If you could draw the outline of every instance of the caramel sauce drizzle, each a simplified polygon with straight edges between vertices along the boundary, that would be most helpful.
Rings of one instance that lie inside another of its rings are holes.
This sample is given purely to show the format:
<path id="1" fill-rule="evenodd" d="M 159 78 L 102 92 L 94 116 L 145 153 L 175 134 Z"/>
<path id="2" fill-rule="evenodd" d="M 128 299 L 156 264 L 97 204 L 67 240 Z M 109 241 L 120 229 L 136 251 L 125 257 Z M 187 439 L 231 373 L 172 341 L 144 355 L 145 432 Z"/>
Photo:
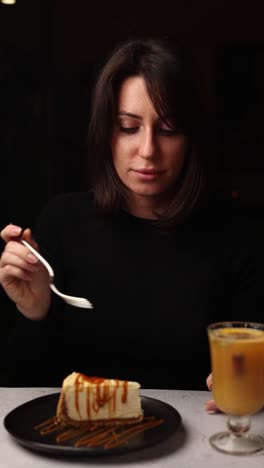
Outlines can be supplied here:
<path id="1" fill-rule="evenodd" d="M 40 430 L 40 434 L 44 436 L 57 431 L 60 433 L 56 436 L 56 443 L 61 443 L 67 440 L 73 439 L 79 436 L 82 436 L 74 442 L 74 447 L 84 447 L 93 448 L 102 446 L 105 449 L 115 448 L 124 444 L 141 432 L 151 429 L 160 425 L 164 422 L 164 419 L 158 419 L 154 417 L 146 417 L 140 422 L 132 424 L 121 423 L 117 425 L 106 426 L 102 426 L 95 423 L 79 428 L 66 428 L 58 422 L 56 416 L 55 416 L 44 421 L 33 429 Z"/>
<path id="2" fill-rule="evenodd" d="M 114 415 L 116 408 L 116 394 L 117 390 L 120 385 L 120 381 L 117 379 L 114 380 L 115 384 L 112 393 L 108 384 L 108 379 L 103 378 L 99 377 L 89 377 L 81 373 L 77 375 L 74 385 L 75 385 L 75 407 L 80 419 L 81 419 L 79 404 L 79 392 L 83 391 L 84 383 L 85 381 L 96 386 L 95 395 L 94 395 L 90 387 L 88 386 L 86 391 L 87 411 L 87 418 L 90 419 L 91 411 L 91 406 L 93 410 L 97 414 L 101 407 L 102 407 L 107 403 L 111 403 L 110 409 Z M 123 381 L 122 403 L 126 403 L 127 399 L 128 387 L 128 381 Z"/>
<path id="3" fill-rule="evenodd" d="M 123 384 L 123 388 L 122 403 L 126 403 L 127 399 L 128 386 L 128 382 L 126 381 L 124 381 Z"/>

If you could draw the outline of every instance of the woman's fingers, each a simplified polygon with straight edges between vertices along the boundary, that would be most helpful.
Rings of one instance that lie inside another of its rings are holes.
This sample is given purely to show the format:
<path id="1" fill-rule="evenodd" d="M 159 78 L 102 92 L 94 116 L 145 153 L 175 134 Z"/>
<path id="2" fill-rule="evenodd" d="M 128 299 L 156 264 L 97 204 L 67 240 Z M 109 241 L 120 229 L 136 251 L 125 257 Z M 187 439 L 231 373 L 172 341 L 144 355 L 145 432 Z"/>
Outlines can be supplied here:
<path id="1" fill-rule="evenodd" d="M 3 239 L 7 242 L 0 259 L 0 282 L 4 287 L 8 287 L 15 279 L 17 280 L 32 281 L 32 274 L 39 271 L 41 265 L 37 258 L 20 242 L 18 242 L 19 236 L 13 236 L 16 232 L 21 234 L 22 230 L 20 226 L 8 225 L 2 230 L 1 235 Z M 22 236 L 37 247 L 37 244 L 33 241 L 30 229 L 27 229 Z"/>
<path id="2" fill-rule="evenodd" d="M 205 410 L 209 412 L 220 412 L 220 411 L 216 404 L 214 400 L 213 399 L 208 401 L 205 404 Z M 210 373 L 206 380 L 206 383 L 209 390 L 211 391 L 213 386 L 213 378 L 212 373 Z"/>
<path id="3" fill-rule="evenodd" d="M 6 243 L 10 241 L 12 239 L 21 235 L 22 231 L 22 229 L 20 226 L 12 225 L 14 224 L 9 224 L 2 230 L 0 234 L 2 238 Z"/>
<path id="4" fill-rule="evenodd" d="M 6 245 L 4 252 L 10 253 L 19 257 L 25 261 L 27 261 L 30 263 L 37 263 L 38 259 L 30 252 L 28 248 L 21 243 L 13 240 L 10 240 Z"/>
<path id="5" fill-rule="evenodd" d="M 32 281 L 32 272 L 20 268 L 12 265 L 6 265 L 2 270 L 1 274 L 0 275 L 0 283 L 4 286 L 2 287 L 6 287 L 9 285 L 15 280 L 19 279 L 20 280 L 28 281 Z"/>
<path id="6" fill-rule="evenodd" d="M 11 264 L 17 267 L 24 268 L 31 271 L 38 271 L 40 264 L 37 258 L 22 244 L 16 241 L 11 241 L 7 243 L 7 244 L 1 258 L 1 267 L 3 267 L 11 262 Z M 31 269 L 32 266 L 36 268 Z"/>
<path id="7" fill-rule="evenodd" d="M 7 243 L 5 248 L 5 252 L 9 252 L 19 257 L 30 264 L 35 264 L 35 265 L 39 264 L 37 257 L 29 251 L 27 247 L 22 244 L 19 240 L 19 236 L 17 236 L 17 241 L 13 234 L 14 232 L 18 232 L 22 229 L 19 227 L 14 227 L 18 230 L 16 231 L 13 230 L 14 226 L 13 225 L 9 225 L 1 231 L 1 235 Z M 29 242 L 34 248 L 38 249 L 38 245 L 32 238 L 31 230 L 29 228 L 22 232 L 21 237 Z M 19 265 L 17 262 L 16 264 L 18 267 Z M 20 266 L 23 268 L 23 265 Z M 38 270 L 33 270 L 36 271 Z"/>
<path id="8" fill-rule="evenodd" d="M 208 400 L 205 404 L 205 410 L 209 412 L 219 412 L 219 410 L 217 406 L 214 401 L 215 400 Z"/>
<path id="9" fill-rule="evenodd" d="M 48 273 L 42 264 L 30 250 L 22 244 L 21 239 L 25 239 L 29 243 L 35 248 L 39 249 L 32 237 L 31 230 L 27 229 L 23 231 L 21 227 L 10 224 L 2 230 L 0 234 L 2 238 L 6 243 L 5 248 L 0 258 L 0 283 L 11 300 L 16 303 L 17 309 L 26 317 L 33 320 L 39 320 L 43 318 L 47 315 L 49 309 L 51 298 Z"/>
<path id="10" fill-rule="evenodd" d="M 209 373 L 211 374 L 207 377 L 206 382 L 207 386 L 210 391 L 212 390 L 212 386 L 213 382 L 212 373 Z"/>
<path id="11" fill-rule="evenodd" d="M 22 238 L 28 242 L 30 244 L 37 250 L 39 250 L 38 247 L 37 243 L 34 240 L 32 236 L 31 230 L 28 228 L 24 230 L 22 234 Z"/>
<path id="12" fill-rule="evenodd" d="M 19 240 L 20 236 L 31 244 L 34 248 L 38 248 L 37 244 L 32 237 L 32 234 L 30 229 L 28 228 L 23 231 L 23 229 L 19 226 L 11 224 L 9 224 L 1 231 L 0 235 L 5 242 L 7 243 L 11 241 Z"/>
<path id="13" fill-rule="evenodd" d="M 23 259 L 23 257 L 17 255 L 11 251 L 5 250 L 4 251 L 1 257 L 0 264 L 3 269 L 7 266 L 14 266 L 21 269 L 27 270 L 31 272 L 35 272 L 39 270 L 39 265 L 36 265 L 36 262 L 32 263 L 33 259 L 28 259 L 28 253 L 26 253 L 26 259 Z"/>

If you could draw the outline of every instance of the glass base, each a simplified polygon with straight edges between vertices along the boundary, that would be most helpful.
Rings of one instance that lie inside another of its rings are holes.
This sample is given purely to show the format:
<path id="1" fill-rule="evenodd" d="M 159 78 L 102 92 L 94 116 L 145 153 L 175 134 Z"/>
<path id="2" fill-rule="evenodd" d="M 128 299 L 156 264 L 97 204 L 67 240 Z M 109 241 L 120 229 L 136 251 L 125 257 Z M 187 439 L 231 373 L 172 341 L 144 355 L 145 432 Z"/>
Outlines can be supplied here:
<path id="1" fill-rule="evenodd" d="M 259 452 L 264 449 L 264 439 L 260 436 L 254 434 L 250 434 L 238 436 L 233 434 L 229 432 L 221 432 L 214 435 L 210 437 L 209 441 L 212 446 L 219 451 L 229 454 L 240 455 L 246 455 L 254 453 Z"/>

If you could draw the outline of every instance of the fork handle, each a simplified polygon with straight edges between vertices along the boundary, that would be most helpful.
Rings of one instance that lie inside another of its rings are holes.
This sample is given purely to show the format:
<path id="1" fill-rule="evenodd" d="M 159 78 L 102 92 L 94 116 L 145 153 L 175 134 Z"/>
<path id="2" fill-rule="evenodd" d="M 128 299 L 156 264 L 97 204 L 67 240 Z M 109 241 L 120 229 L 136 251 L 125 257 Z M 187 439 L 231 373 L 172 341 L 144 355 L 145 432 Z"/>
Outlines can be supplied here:
<path id="1" fill-rule="evenodd" d="M 54 273 L 52 268 L 48 262 L 42 257 L 40 253 L 31 246 L 28 242 L 23 239 L 20 239 L 20 242 L 30 250 L 41 262 L 46 268 L 48 272 L 50 277 L 50 281 L 52 282 L 54 278 Z"/>

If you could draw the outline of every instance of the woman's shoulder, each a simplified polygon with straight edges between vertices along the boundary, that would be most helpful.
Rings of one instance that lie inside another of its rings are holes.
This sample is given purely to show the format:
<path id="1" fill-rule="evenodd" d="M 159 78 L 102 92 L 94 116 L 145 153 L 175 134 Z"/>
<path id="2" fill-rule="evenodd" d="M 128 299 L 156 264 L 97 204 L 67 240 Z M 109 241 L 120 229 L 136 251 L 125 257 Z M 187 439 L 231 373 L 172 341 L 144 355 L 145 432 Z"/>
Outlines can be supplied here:
<path id="1" fill-rule="evenodd" d="M 94 209 L 93 193 L 89 192 L 64 192 L 56 195 L 48 200 L 44 206 L 41 213 L 52 216 L 57 216 L 61 218 L 67 215 L 82 213 L 84 211 L 87 213 L 92 212 Z"/>
<path id="2" fill-rule="evenodd" d="M 232 199 L 232 196 L 227 197 L 219 197 L 215 203 L 215 207 L 211 207 L 213 222 L 214 226 L 223 238 L 231 241 L 234 251 L 238 249 L 243 251 L 248 249 L 252 250 L 256 249 L 260 251 L 261 240 L 263 233 L 263 212 L 259 209 L 242 204 L 240 200 Z"/>
<path id="3" fill-rule="evenodd" d="M 243 206 L 239 200 L 233 198 L 231 194 L 223 192 L 213 192 L 208 198 L 203 206 L 196 213 L 194 218 L 195 224 L 200 231 L 209 235 L 217 236 L 221 241 L 233 239 L 236 242 L 245 239 L 251 239 L 253 240 L 259 238 L 263 216 L 260 211 L 250 207 Z"/>
<path id="4" fill-rule="evenodd" d="M 257 210 L 252 207 L 248 207 L 242 204 L 239 199 L 233 198 L 232 194 L 224 192 L 213 192 L 208 199 L 204 210 L 207 217 L 221 224 L 234 225 L 238 225 L 242 224 L 249 225 L 254 225 L 258 220 L 261 214 Z"/>
<path id="5" fill-rule="evenodd" d="M 64 192 L 57 194 L 49 200 L 48 199 L 47 206 L 55 207 L 68 208 L 74 207 L 72 208 L 81 207 L 84 205 L 87 206 L 94 206 L 93 194 L 89 191 L 85 192 Z"/>
<path id="6" fill-rule="evenodd" d="M 92 218 L 95 211 L 93 197 L 90 192 L 69 192 L 67 193 L 61 193 L 56 195 L 48 200 L 41 209 L 38 217 L 37 217 L 34 229 L 35 233 L 48 229 L 55 231 L 64 229 L 68 229 L 70 225 L 77 223 L 84 215 L 86 220 Z"/>

